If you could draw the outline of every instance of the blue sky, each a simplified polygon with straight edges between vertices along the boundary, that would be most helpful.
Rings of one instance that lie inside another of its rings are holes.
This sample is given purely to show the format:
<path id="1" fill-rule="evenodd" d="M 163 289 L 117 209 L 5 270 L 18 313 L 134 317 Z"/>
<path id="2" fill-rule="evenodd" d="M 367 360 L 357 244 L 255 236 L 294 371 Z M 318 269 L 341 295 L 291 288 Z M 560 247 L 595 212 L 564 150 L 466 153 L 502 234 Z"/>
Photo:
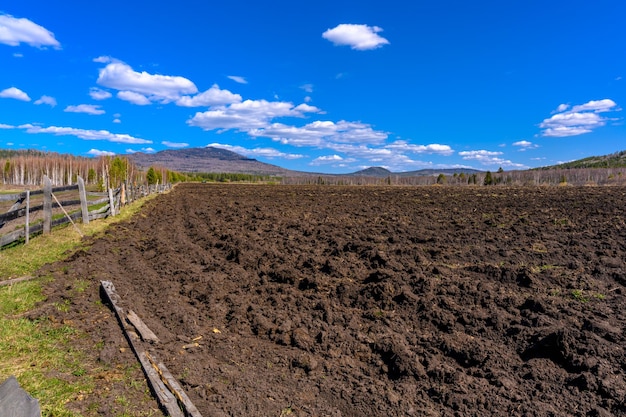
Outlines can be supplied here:
<path id="1" fill-rule="evenodd" d="M 267 163 L 302 171 L 345 173 L 379 165 L 396 172 L 430 168 L 465 167 L 508 170 L 542 166 L 626 149 L 626 131 L 622 109 L 626 102 L 626 4 L 623 0 L 483 1 L 295 1 L 238 2 L 113 0 L 107 2 L 22 0 L 0 4 L 0 149 L 36 149 L 91 156 L 208 146 L 222 147 Z"/>

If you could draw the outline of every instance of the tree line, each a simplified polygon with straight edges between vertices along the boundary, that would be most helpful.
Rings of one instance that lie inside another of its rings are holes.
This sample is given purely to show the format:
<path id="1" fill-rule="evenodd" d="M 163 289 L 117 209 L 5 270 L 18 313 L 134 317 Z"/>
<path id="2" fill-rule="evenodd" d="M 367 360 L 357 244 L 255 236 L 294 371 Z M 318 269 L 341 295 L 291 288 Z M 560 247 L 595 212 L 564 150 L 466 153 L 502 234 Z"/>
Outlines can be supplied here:
<path id="1" fill-rule="evenodd" d="M 162 167 L 151 167 L 151 176 L 141 170 L 128 158 L 121 156 L 103 156 L 96 158 L 89 158 L 66 154 L 28 150 L 21 151 L 14 151 L 0 150 L 0 180 L 3 185 L 22 186 L 40 186 L 43 182 L 44 175 L 51 179 L 52 185 L 56 187 L 76 184 L 78 176 L 82 177 L 87 185 L 95 185 L 101 190 L 118 187 L 123 181 L 130 185 L 147 183 L 152 184 L 163 183 L 163 179 L 172 182 L 178 182 L 171 179 L 180 180 L 179 176 Z"/>
<path id="2" fill-rule="evenodd" d="M 384 177 L 348 175 L 324 175 L 292 176 L 283 178 L 281 182 L 285 184 L 320 185 L 443 185 L 466 186 L 500 186 L 504 185 L 515 186 L 570 185 L 574 186 L 597 185 L 626 185 L 626 168 L 577 168 L 571 169 L 508 171 L 500 169 L 495 172 L 488 171 L 468 174 L 464 173 L 412 176 L 404 176 L 400 174 L 394 174 Z"/>
<path id="3" fill-rule="evenodd" d="M 280 181 L 280 178 L 275 178 L 268 175 L 263 175 L 236 173 L 182 173 L 170 170 L 161 166 L 151 166 L 145 171 L 138 168 L 132 160 L 123 156 L 103 156 L 96 158 L 81 157 L 69 154 L 63 154 L 30 150 L 0 150 L 0 180 L 2 185 L 25 186 L 40 186 L 43 182 L 44 175 L 51 179 L 52 185 L 56 187 L 76 184 L 78 176 L 82 177 L 87 185 L 97 186 L 100 190 L 117 187 L 123 182 L 129 185 L 146 184 L 150 185 L 191 181 L 230 182 L 261 182 Z"/>

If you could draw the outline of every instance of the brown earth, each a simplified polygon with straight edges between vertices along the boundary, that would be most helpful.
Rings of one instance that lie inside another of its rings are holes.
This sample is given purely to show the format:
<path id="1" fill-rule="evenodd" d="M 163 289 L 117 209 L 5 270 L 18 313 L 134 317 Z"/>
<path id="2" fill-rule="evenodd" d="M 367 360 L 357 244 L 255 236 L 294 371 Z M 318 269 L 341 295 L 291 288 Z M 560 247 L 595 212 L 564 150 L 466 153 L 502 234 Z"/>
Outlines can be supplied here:
<path id="1" fill-rule="evenodd" d="M 69 312 L 42 306 L 39 313 L 49 315 L 53 321 L 72 323 L 92 336 L 75 341 L 101 366 L 118 367 L 136 362 L 108 308 L 100 304 L 99 281 L 112 280 L 127 308 L 132 308 L 161 339 L 155 350 L 204 416 L 622 416 L 626 415 L 625 299 L 626 271 L 626 188 L 609 187 L 570 188 L 438 187 L 310 187 L 184 184 L 148 203 L 141 215 L 112 227 L 85 250 L 41 272 L 56 277 L 46 289 L 48 303 L 69 300 Z M 100 377 L 94 393 L 69 405 L 74 409 L 112 415 L 119 413 L 119 389 Z M 144 409 L 156 408 L 155 401 L 129 391 L 125 397 Z M 84 292 L 75 291 L 81 279 L 91 283 Z"/>

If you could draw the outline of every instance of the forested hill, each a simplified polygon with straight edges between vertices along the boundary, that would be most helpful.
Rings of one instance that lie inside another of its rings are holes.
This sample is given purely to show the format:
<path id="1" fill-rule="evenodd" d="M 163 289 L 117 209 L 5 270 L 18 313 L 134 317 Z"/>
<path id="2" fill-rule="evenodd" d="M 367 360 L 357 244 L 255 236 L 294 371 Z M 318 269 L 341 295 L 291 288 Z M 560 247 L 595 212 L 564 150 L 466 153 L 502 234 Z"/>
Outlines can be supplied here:
<path id="1" fill-rule="evenodd" d="M 583 168 L 622 168 L 626 167 L 626 149 L 612 154 L 600 156 L 594 156 L 578 160 L 556 165 L 543 167 L 539 169 L 555 169 L 560 168 L 560 169 Z"/>
<path id="2" fill-rule="evenodd" d="M 166 150 L 151 154 L 137 153 L 127 155 L 139 168 L 146 169 L 151 166 L 161 166 L 173 171 L 190 173 L 199 172 L 238 173 L 261 175 L 285 175 L 292 172 L 286 169 L 252 159 L 224 149 L 209 147 L 193 148 L 174 150 Z"/>

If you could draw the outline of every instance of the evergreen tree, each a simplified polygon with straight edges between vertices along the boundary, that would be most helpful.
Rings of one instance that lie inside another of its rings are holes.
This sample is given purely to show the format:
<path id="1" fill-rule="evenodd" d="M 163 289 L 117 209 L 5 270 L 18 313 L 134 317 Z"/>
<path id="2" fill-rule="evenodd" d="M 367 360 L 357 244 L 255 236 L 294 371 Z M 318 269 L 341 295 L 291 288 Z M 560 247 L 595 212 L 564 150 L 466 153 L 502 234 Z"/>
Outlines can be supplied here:
<path id="1" fill-rule="evenodd" d="M 484 185 L 493 185 L 494 183 L 492 175 L 490 171 L 487 171 L 484 180 Z"/>

